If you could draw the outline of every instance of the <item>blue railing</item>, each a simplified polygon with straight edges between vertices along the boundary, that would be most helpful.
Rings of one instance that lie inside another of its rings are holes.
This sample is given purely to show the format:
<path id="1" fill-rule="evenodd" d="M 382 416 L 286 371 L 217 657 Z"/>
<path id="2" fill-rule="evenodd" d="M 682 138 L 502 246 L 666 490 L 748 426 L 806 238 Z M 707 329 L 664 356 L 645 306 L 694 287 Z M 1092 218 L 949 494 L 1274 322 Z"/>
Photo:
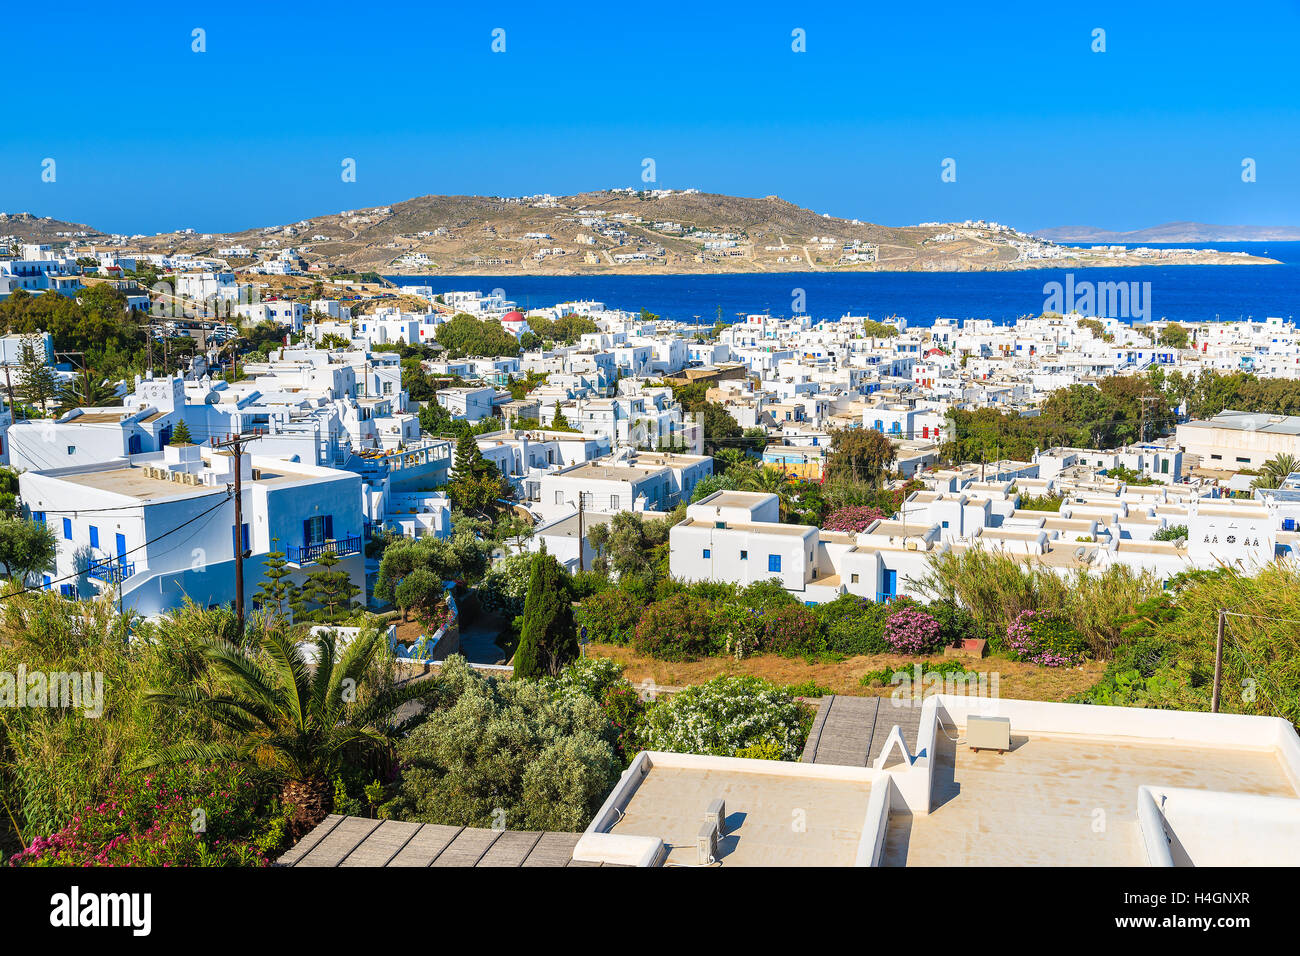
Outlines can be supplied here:
<path id="1" fill-rule="evenodd" d="M 332 551 L 338 558 L 361 552 L 362 546 L 362 537 L 358 535 L 312 544 L 306 544 L 300 547 L 288 546 L 286 556 L 288 562 L 300 565 L 314 563 L 325 551 Z"/>
<path id="2" fill-rule="evenodd" d="M 134 563 L 123 560 L 117 557 L 113 557 L 90 562 L 87 567 L 87 573 L 88 577 L 103 581 L 111 585 L 118 585 L 126 578 L 132 576 L 135 572 Z"/>

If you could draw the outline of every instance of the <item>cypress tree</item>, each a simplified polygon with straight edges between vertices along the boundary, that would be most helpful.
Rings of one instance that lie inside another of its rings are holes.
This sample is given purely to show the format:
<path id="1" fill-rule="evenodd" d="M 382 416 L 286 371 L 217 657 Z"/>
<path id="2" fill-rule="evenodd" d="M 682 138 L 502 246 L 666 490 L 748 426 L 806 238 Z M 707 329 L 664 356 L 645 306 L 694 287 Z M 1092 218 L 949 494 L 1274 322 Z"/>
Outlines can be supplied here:
<path id="1" fill-rule="evenodd" d="M 541 553 L 534 558 L 531 565 L 529 585 L 526 596 L 520 640 L 513 659 L 515 676 L 530 679 L 556 674 L 563 666 L 577 657 L 579 651 L 568 586 L 564 579 L 564 573 L 556 559 L 551 554 Z"/>

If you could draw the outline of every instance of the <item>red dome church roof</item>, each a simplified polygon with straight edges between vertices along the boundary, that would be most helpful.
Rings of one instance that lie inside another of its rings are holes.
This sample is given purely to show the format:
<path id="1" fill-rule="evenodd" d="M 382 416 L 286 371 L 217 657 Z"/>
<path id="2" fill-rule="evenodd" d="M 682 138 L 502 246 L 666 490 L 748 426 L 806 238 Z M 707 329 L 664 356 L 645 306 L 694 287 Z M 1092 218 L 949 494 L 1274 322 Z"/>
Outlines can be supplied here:
<path id="1" fill-rule="evenodd" d="M 524 321 L 525 319 L 524 315 L 518 311 L 510 311 L 503 316 L 501 321 L 504 323 L 519 323 Z"/>

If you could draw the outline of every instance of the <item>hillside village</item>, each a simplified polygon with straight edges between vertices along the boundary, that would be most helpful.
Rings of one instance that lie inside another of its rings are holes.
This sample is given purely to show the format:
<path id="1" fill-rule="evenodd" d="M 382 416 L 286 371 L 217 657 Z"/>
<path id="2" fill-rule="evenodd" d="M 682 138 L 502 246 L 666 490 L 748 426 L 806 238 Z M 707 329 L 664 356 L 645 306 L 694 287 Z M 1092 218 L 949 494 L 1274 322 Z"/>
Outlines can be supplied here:
<path id="1" fill-rule="evenodd" d="M 343 210 L 298 221 L 219 234 L 189 228 L 153 235 L 102 232 L 94 227 L 20 214 L 0 214 L 0 242 L 61 243 L 72 257 L 99 257 L 111 270 L 114 254 L 145 256 L 157 266 L 172 260 L 187 269 L 206 267 L 284 276 L 298 270 L 321 275 L 344 271 L 414 276 L 684 274 L 892 271 L 963 271 L 1166 264 L 1266 264 L 1274 260 L 1237 251 L 1116 245 L 1070 246 L 993 221 L 927 222 L 897 228 L 805 209 L 775 196 L 747 198 L 682 189 L 620 187 L 565 196 L 424 196 L 385 206 Z"/>
<path id="2" fill-rule="evenodd" d="M 503 295 L 430 279 L 395 288 L 357 276 L 317 275 L 288 233 L 280 253 L 233 243 L 205 256 L 28 243 L 0 262 L 0 355 L 6 368 L 0 451 L 10 501 L 0 524 L 0 561 L 7 571 L 5 669 L 33 624 L 77 617 L 104 642 L 83 652 L 110 669 L 138 653 L 179 681 L 169 647 L 197 648 L 229 679 L 261 650 L 293 664 L 294 681 L 381 681 L 367 702 L 368 760 L 403 760 L 387 783 L 363 760 L 294 769 L 258 799 L 221 861 L 235 865 L 886 865 L 1040 863 L 1284 863 L 1300 835 L 1300 757 L 1293 626 L 1283 625 L 1300 581 L 1300 330 L 1288 319 L 1179 325 L 1050 312 L 1012 322 L 757 314 L 708 328 L 578 300 L 524 311 Z M 7 845 L 18 861 L 78 862 L 77 793 L 55 808 L 31 806 Z M 478 759 L 457 764 L 446 741 L 471 739 L 513 768 L 510 795 L 479 795 Z M 1123 823 L 1081 849 L 1066 804 L 1112 801 Z M 275 721 L 251 702 L 247 722 L 215 706 L 212 742 Z M 788 836 L 788 809 L 810 799 L 825 808 L 809 840 Z M 547 707 L 556 727 L 522 743 L 504 729 Z M 340 729 L 359 714 L 312 690 L 323 726 Z M 204 707 L 198 689 L 141 696 L 157 706 Z M 566 783 L 539 782 L 557 753 L 551 732 L 564 738 Z M 1107 769 L 1080 783 L 1062 770 L 1105 753 Z M 45 777 L 37 759 L 16 774 L 30 795 Z M 107 765 L 86 788 L 117 794 Z M 989 815 L 1018 799 L 1024 819 Z M 1231 848 L 1217 834 L 1250 819 Z M 877 257 L 884 244 L 830 252 Z"/>

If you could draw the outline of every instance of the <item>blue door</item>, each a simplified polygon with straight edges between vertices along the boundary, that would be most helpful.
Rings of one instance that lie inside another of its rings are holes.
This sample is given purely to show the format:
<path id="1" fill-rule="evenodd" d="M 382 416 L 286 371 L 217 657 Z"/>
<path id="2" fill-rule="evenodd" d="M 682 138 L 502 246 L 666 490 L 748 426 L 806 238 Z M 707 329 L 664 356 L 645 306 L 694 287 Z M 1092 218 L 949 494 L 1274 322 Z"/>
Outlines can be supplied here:
<path id="1" fill-rule="evenodd" d="M 896 580 L 897 574 L 896 570 L 886 569 L 883 573 L 883 593 L 886 598 L 891 598 L 896 596 Z"/>
<path id="2" fill-rule="evenodd" d="M 116 552 L 119 557 L 120 558 L 125 556 L 127 551 L 126 540 L 124 535 L 119 532 L 116 536 Z"/>

